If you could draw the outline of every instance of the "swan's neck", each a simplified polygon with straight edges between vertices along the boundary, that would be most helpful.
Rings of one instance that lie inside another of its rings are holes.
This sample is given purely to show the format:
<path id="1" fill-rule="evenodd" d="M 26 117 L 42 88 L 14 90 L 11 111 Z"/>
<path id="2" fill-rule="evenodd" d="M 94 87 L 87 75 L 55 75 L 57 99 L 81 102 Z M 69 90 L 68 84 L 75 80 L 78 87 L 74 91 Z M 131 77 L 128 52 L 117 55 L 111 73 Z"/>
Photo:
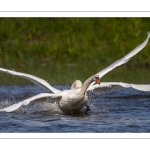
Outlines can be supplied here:
<path id="1" fill-rule="evenodd" d="M 93 81 L 93 76 L 91 77 L 84 82 L 82 86 L 81 91 L 80 90 L 79 94 L 84 95 L 86 91 L 89 86 Z"/>

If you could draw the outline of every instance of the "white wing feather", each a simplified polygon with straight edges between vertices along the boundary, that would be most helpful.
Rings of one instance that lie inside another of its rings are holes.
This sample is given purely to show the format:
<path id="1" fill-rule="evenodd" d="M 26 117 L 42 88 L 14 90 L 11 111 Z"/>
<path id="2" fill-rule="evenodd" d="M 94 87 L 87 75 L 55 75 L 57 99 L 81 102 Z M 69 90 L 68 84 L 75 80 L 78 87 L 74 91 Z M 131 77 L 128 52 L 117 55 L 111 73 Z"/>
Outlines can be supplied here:
<path id="1" fill-rule="evenodd" d="M 27 79 L 32 82 L 36 85 L 46 90 L 49 90 L 53 92 L 53 93 L 57 93 L 62 91 L 58 90 L 50 85 L 49 83 L 42 79 L 32 75 L 24 73 L 13 71 L 6 69 L 0 68 L 0 72 L 2 72 L 16 76 L 20 76 L 19 77 Z"/>
<path id="2" fill-rule="evenodd" d="M 150 32 L 148 32 L 147 38 L 143 43 L 138 46 L 125 56 L 121 59 L 118 60 L 106 68 L 101 71 L 96 74 L 98 74 L 100 78 L 110 71 L 117 67 L 118 66 L 119 66 L 127 62 L 128 61 L 135 55 L 145 47 L 150 37 Z"/>
<path id="3" fill-rule="evenodd" d="M 119 86 L 123 88 L 133 88 L 137 90 L 144 91 L 150 91 L 150 84 L 131 84 L 120 82 L 101 82 L 101 83 L 99 86 L 98 84 L 91 86 L 86 90 L 89 91 L 93 91 L 94 93 L 94 89 L 96 91 L 97 90 L 98 92 L 98 88 L 102 93 L 103 89 L 106 90 L 107 88 L 110 89 L 114 87 L 115 86 Z"/>
<path id="4" fill-rule="evenodd" d="M 20 102 L 12 105 L 8 107 L 0 109 L 0 112 L 5 112 L 3 111 L 7 112 L 11 112 L 18 109 L 20 107 L 24 105 L 28 105 L 30 102 L 43 98 L 51 98 L 56 99 L 57 98 L 61 98 L 62 94 L 61 96 L 61 92 L 60 94 L 54 94 L 46 93 L 42 93 L 40 94 L 39 94 L 35 96 L 31 97 Z"/>

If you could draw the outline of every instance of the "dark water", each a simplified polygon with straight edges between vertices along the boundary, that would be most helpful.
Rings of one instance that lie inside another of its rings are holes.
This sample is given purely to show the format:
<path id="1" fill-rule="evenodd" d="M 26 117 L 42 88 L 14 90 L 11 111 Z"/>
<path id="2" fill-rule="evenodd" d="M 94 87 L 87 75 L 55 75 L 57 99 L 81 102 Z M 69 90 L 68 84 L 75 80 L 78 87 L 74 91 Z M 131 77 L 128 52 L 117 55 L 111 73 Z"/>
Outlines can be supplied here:
<path id="1" fill-rule="evenodd" d="M 49 105 L 49 103 L 45 101 L 44 103 L 36 103 L 32 105 L 21 107 L 18 111 L 10 113 L 2 112 L 0 114 L 0 132 L 3 133 L 53 133 L 64 133 L 68 132 L 79 133 L 122 133 L 126 132 L 131 133 L 145 133 L 150 132 L 150 92 L 143 92 L 135 90 L 130 88 L 131 89 L 122 89 L 117 91 L 99 95 L 93 94 L 90 95 L 90 104 L 91 110 L 87 115 L 83 114 L 77 115 L 63 115 L 55 113 L 51 113 L 42 111 L 44 105 Z M 32 96 L 45 91 L 35 86 L 17 86 L 0 86 L 0 106 L 1 108 L 25 99 Z M 66 89 L 70 87 L 64 86 L 57 86 L 58 89 Z"/>

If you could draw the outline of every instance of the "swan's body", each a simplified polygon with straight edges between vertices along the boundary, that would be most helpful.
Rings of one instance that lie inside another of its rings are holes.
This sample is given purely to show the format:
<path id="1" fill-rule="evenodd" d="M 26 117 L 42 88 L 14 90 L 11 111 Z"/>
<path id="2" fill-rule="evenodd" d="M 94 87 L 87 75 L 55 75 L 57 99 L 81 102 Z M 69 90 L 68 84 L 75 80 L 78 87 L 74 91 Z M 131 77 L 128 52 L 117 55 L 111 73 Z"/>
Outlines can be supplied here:
<path id="1" fill-rule="evenodd" d="M 86 106 L 87 106 L 88 100 L 88 98 L 86 94 L 81 94 L 80 95 L 79 90 L 69 90 L 60 100 L 59 105 L 60 109 L 65 112 L 69 113 L 73 114 L 71 113 L 76 113 L 83 109 L 85 105 Z"/>
<path id="2" fill-rule="evenodd" d="M 92 92 L 99 91 L 103 91 L 103 89 L 108 87 L 115 86 L 121 86 L 126 88 L 130 87 L 134 88 L 138 90 L 146 91 L 150 91 L 150 85 L 140 85 L 130 84 L 118 82 L 107 82 L 99 84 L 100 82 L 99 78 L 100 78 L 110 71 L 119 66 L 127 62 L 128 61 L 135 55 L 145 47 L 150 37 L 150 33 L 148 33 L 148 35 L 145 41 L 125 56 L 122 59 L 118 60 L 111 65 L 96 74 L 89 78 L 83 83 L 79 80 L 75 81 L 72 85 L 72 86 L 70 90 L 61 91 L 53 87 L 48 83 L 44 80 L 29 74 L 13 71 L 6 69 L 0 68 L 0 71 L 6 73 L 17 76 L 27 79 L 46 90 L 48 90 L 52 92 L 53 93 L 42 93 L 27 99 L 16 104 L 10 106 L 6 108 L 0 109 L 0 111 L 4 111 L 9 112 L 13 111 L 17 109 L 23 105 L 27 105 L 31 102 L 42 98 L 48 98 L 55 101 L 61 110 L 66 113 L 74 113 L 82 111 L 84 108 L 88 108 L 88 99 L 87 92 L 90 91 L 94 91 Z"/>

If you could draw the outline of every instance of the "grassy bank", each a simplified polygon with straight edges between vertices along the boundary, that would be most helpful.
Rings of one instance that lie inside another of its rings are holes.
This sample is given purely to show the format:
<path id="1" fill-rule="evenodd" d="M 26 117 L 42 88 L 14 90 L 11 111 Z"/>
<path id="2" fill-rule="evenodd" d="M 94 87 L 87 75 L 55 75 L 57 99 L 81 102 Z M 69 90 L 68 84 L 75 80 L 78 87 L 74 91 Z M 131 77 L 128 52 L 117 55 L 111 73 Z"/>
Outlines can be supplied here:
<path id="1" fill-rule="evenodd" d="M 147 33 L 150 29 L 150 18 L 0 18 L 0 40 L 1 38 L 0 47 L 0 67 L 10 69 L 35 75 L 45 79 L 52 84 L 70 84 L 76 79 L 80 79 L 83 81 L 90 76 L 111 64 L 125 55 L 141 43 L 146 39 Z M 148 43 L 146 47 L 131 60 L 126 64 L 117 68 L 102 78 L 102 81 L 119 81 L 133 83 L 150 83 L 150 75 L 149 71 L 150 67 L 150 44 Z M 3 73 L 0 73 L 0 84 L 28 84 L 27 80 L 21 79 L 7 75 Z"/>

